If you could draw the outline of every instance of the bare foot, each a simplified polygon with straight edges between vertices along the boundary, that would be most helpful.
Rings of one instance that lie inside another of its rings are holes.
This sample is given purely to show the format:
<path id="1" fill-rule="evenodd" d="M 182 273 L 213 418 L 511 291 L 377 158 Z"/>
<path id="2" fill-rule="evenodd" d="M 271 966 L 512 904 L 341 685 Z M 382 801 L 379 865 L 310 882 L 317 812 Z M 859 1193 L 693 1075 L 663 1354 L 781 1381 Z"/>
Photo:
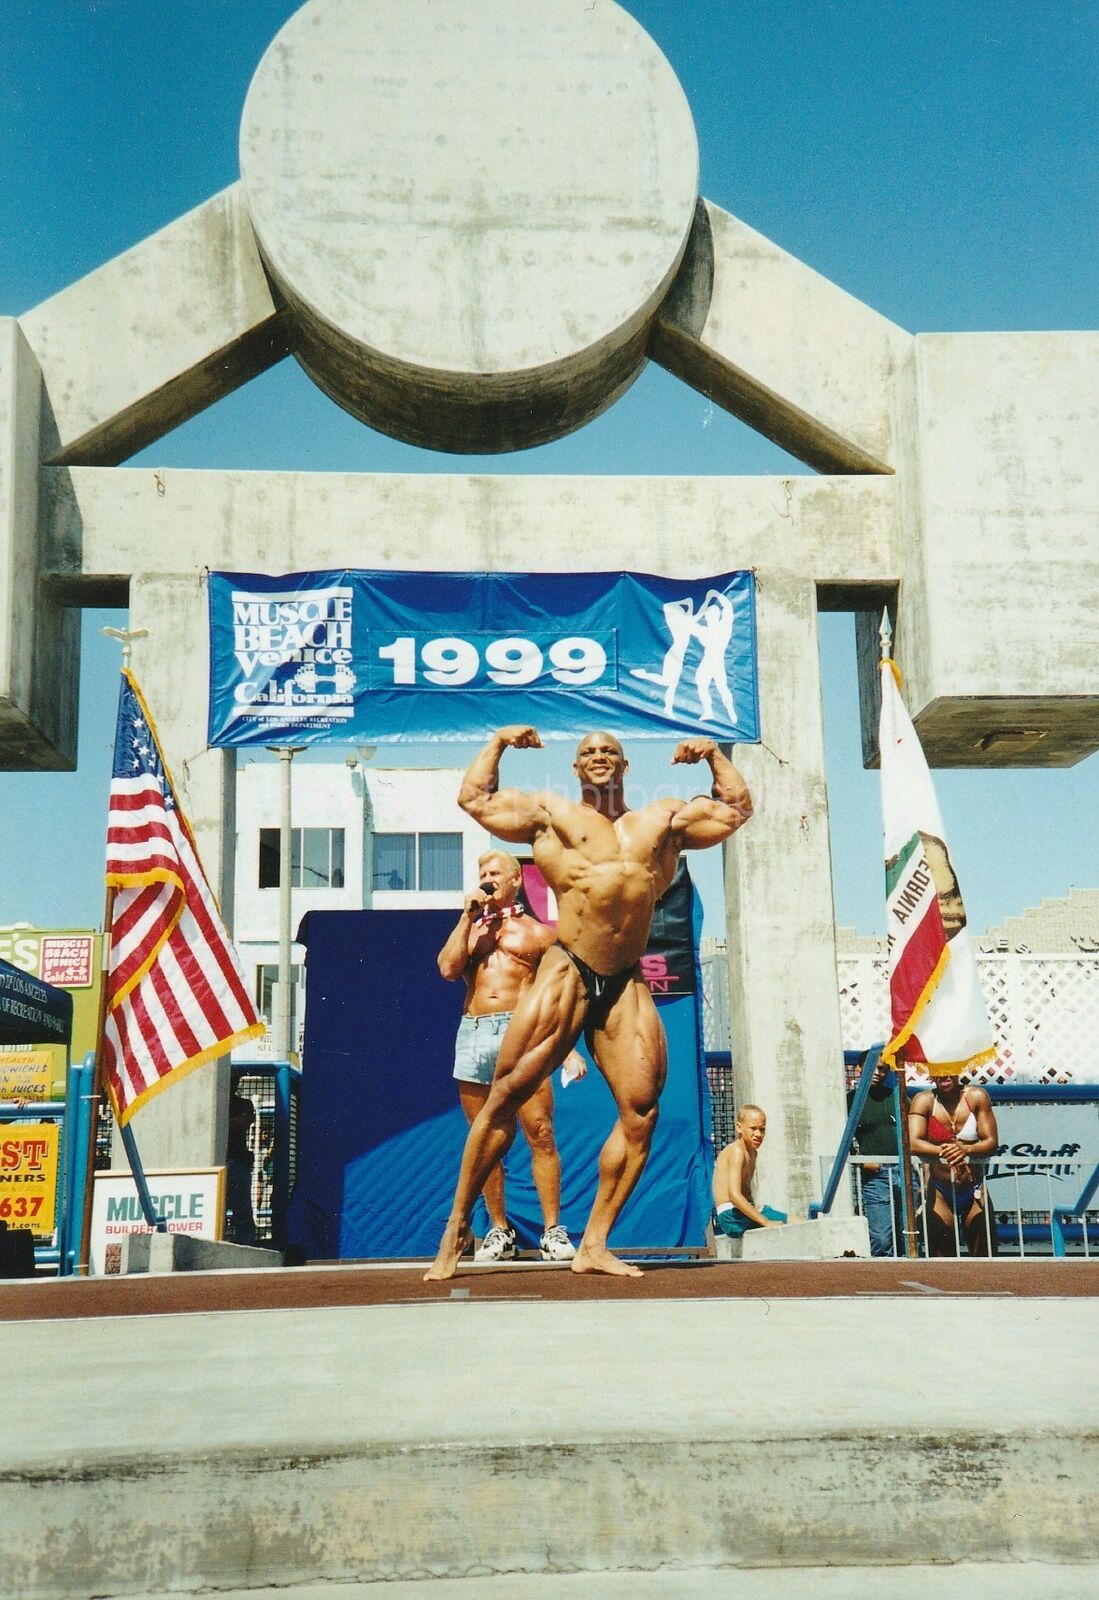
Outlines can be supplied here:
<path id="1" fill-rule="evenodd" d="M 435 1261 L 424 1276 L 424 1281 L 444 1281 L 454 1276 L 461 1256 L 471 1241 L 471 1233 L 468 1225 L 448 1223 L 443 1235 Z"/>
<path id="2" fill-rule="evenodd" d="M 581 1243 L 569 1267 L 573 1273 L 594 1273 L 617 1276 L 639 1277 L 643 1275 L 641 1269 L 633 1264 L 622 1261 L 604 1246 L 590 1246 Z"/>

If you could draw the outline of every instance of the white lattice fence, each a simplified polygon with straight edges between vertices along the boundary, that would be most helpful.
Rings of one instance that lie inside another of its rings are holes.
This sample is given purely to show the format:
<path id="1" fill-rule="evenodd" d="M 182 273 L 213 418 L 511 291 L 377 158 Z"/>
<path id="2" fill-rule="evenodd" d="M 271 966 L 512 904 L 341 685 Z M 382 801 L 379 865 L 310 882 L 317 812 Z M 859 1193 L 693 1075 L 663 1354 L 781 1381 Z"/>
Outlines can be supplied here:
<path id="1" fill-rule="evenodd" d="M 1063 1083 L 1095 1081 L 1099 1067 L 1094 1059 L 1094 1041 L 1099 1035 L 1099 958 L 1010 953 L 978 955 L 977 962 L 998 1057 L 973 1075 L 977 1082 Z M 887 961 L 884 956 L 864 955 L 838 958 L 842 1035 L 845 1049 L 858 1049 L 887 1037 L 889 1026 Z"/>

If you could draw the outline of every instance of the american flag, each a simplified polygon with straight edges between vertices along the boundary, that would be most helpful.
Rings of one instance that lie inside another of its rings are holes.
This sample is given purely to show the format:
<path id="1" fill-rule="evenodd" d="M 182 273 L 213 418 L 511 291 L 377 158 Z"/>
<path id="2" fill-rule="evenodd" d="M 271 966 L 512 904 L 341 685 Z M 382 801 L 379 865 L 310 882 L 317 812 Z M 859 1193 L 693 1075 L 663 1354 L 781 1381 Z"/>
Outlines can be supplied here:
<path id="1" fill-rule="evenodd" d="M 167 772 L 147 708 L 130 671 L 122 674 L 108 818 L 107 883 L 114 891 L 110 927 L 110 955 L 103 1047 L 104 1072 L 116 1117 L 123 1125 L 155 1094 L 188 1071 L 227 1052 L 239 1042 L 264 1032 L 198 857 L 196 846 Z"/>

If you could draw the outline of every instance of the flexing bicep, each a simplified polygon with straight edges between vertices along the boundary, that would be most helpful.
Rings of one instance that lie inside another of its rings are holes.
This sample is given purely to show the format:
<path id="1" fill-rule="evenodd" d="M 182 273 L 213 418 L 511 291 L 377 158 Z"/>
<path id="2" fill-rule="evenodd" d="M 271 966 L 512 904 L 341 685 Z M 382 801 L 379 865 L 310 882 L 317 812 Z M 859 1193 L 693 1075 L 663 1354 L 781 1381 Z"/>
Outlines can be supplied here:
<path id="1" fill-rule="evenodd" d="M 678 837 L 682 848 L 691 849 L 707 848 L 723 842 L 748 820 L 752 813 L 751 803 L 746 791 L 743 801 L 727 802 L 703 796 L 696 797 L 682 804 L 671 818 L 670 827 Z"/>
<path id="2" fill-rule="evenodd" d="M 483 827 L 497 837 L 509 842 L 523 843 L 531 842 L 546 821 L 545 796 L 536 793 L 532 794 L 516 789 L 503 789 L 487 792 L 464 784 L 459 795 L 459 806 Z"/>

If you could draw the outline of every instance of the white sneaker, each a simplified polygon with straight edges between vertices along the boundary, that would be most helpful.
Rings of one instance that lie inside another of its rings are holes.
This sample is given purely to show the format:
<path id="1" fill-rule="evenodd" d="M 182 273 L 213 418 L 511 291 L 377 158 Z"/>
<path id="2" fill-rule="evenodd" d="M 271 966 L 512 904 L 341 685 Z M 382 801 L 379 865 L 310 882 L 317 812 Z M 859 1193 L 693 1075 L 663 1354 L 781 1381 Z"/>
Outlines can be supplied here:
<path id="1" fill-rule="evenodd" d="M 545 1229 L 540 1241 L 541 1260 L 562 1262 L 572 1260 L 576 1253 L 565 1229 L 558 1224 Z"/>
<path id="2" fill-rule="evenodd" d="M 510 1260 L 515 1258 L 517 1253 L 515 1231 L 509 1228 L 493 1226 L 485 1236 L 475 1254 L 474 1259 L 475 1263 L 483 1264 Z"/>

